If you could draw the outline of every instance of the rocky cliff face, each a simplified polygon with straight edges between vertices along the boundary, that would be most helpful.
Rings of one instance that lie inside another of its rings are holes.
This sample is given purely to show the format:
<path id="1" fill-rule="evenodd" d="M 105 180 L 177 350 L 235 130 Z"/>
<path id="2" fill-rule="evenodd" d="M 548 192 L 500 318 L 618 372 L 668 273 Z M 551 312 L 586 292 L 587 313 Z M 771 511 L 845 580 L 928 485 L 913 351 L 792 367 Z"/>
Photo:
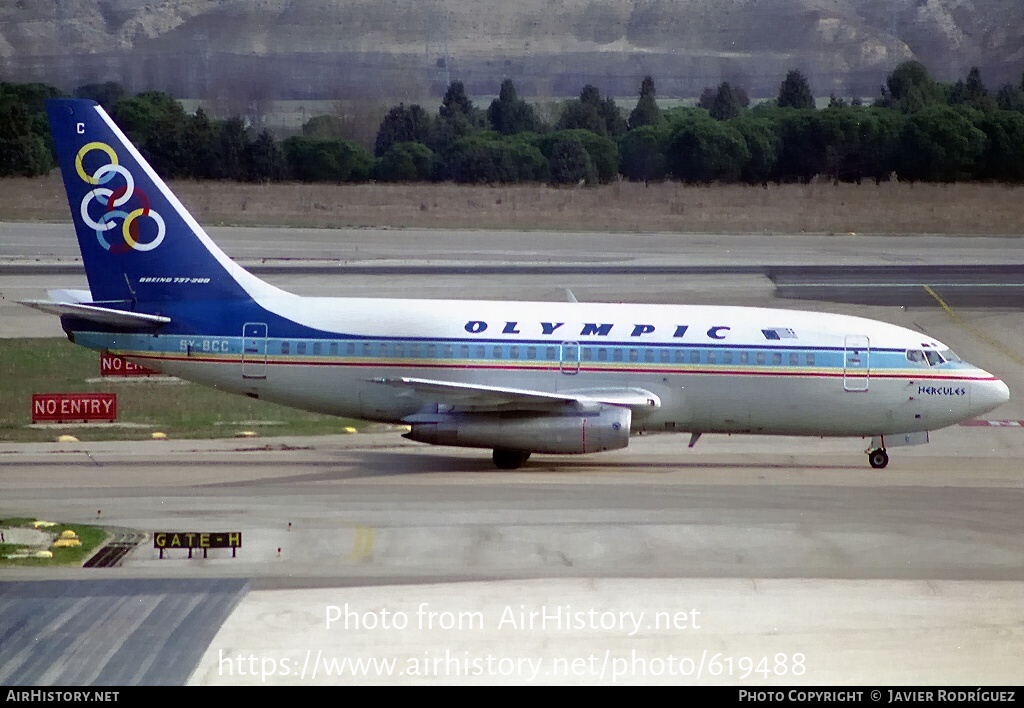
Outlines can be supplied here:
<path id="1" fill-rule="evenodd" d="M 920 59 L 938 79 L 955 80 L 977 65 L 990 86 L 1019 78 L 1024 68 L 1024 7 L 1019 0 L 45 0 L 7 0 L 0 5 L 0 73 L 10 80 L 44 79 L 66 87 L 92 81 L 119 80 L 134 90 L 156 88 L 193 96 L 246 87 L 251 92 L 279 98 L 370 94 L 390 97 L 434 91 L 450 77 L 462 79 L 473 93 L 495 93 L 502 77 L 513 77 L 526 95 L 573 95 L 588 81 L 613 94 L 635 95 L 640 76 L 653 74 L 661 95 L 692 95 L 723 80 L 735 81 L 754 93 L 773 94 L 787 69 L 801 68 L 818 94 L 874 93 L 887 72 L 901 60 Z"/>

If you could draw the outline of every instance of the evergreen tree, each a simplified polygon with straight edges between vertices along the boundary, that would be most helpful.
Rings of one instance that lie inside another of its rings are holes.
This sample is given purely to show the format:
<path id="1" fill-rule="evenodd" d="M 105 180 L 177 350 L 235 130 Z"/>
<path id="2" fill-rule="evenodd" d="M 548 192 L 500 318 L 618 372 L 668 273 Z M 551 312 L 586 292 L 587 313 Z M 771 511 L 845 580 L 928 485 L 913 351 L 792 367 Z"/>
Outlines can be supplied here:
<path id="1" fill-rule="evenodd" d="M 874 103 L 878 107 L 890 108 L 908 114 L 916 112 L 928 106 L 945 103 L 941 88 L 935 83 L 924 65 L 916 61 L 906 61 L 897 66 L 888 76 L 882 96 Z"/>
<path id="2" fill-rule="evenodd" d="M 970 180 L 976 176 L 988 139 L 960 110 L 946 106 L 932 106 L 920 111 L 909 117 L 901 136 L 899 173 L 900 179 L 947 182 Z"/>
<path id="3" fill-rule="evenodd" d="M 642 81 L 637 105 L 630 114 L 627 124 L 629 131 L 647 125 L 656 125 L 660 118 L 660 110 L 656 102 L 655 84 L 651 76 L 647 74 Z"/>
<path id="4" fill-rule="evenodd" d="M 603 136 L 617 136 L 626 132 L 627 128 L 626 122 L 611 96 L 602 100 L 599 89 L 589 83 L 582 89 L 579 99 L 567 102 L 556 126 L 556 130 L 575 129 L 586 129 Z"/>
<path id="5" fill-rule="evenodd" d="M 549 161 L 550 177 L 550 183 L 556 185 L 567 185 L 584 183 L 595 184 L 597 177 L 588 153 L 581 142 L 574 137 L 566 137 L 556 141 L 552 148 L 552 153 Z"/>
<path id="6" fill-rule="evenodd" d="M 789 107 L 801 109 L 813 109 L 815 105 L 813 95 L 806 78 L 799 70 L 790 70 L 780 86 L 777 102 L 779 107 Z"/>
<path id="7" fill-rule="evenodd" d="M 665 179 L 666 165 L 663 129 L 655 126 L 640 126 L 620 138 L 619 147 L 621 158 L 621 172 L 624 177 L 632 181 L 659 181 Z"/>
<path id="8" fill-rule="evenodd" d="M 475 116 L 476 110 L 471 101 L 466 94 L 463 82 L 459 81 L 454 81 L 447 87 L 439 112 L 442 118 L 449 118 L 457 114 L 461 114 L 470 120 L 471 124 Z"/>
<path id="9" fill-rule="evenodd" d="M 588 130 L 602 136 L 607 135 L 607 126 L 598 106 L 593 103 L 585 103 L 579 100 L 570 100 L 565 103 L 561 114 L 555 126 L 556 130 L 564 130 L 579 129 Z"/>
<path id="10" fill-rule="evenodd" d="M 498 98 L 491 103 L 487 113 L 490 124 L 494 130 L 504 135 L 513 135 L 518 133 L 535 131 L 538 127 L 539 121 L 533 108 L 526 102 L 518 98 L 515 87 L 511 79 L 504 79 L 501 85 Z"/>
<path id="11" fill-rule="evenodd" d="M 218 174 L 218 158 L 219 130 L 212 124 L 204 110 L 200 107 L 186 122 L 182 139 L 185 154 L 184 159 L 186 165 L 185 176 L 197 179 L 212 179 Z"/>
<path id="12" fill-rule="evenodd" d="M 750 155 L 743 137 L 737 130 L 727 123 L 699 117 L 675 127 L 668 141 L 666 154 L 668 169 L 676 177 L 686 182 L 697 183 L 710 183 L 716 181 L 732 182 L 739 179 L 743 166 L 749 159 Z"/>
<path id="13" fill-rule="evenodd" d="M 393 144 L 401 142 L 414 142 L 427 143 L 431 130 L 431 122 L 429 116 L 420 106 L 415 104 L 406 109 L 403 103 L 391 108 L 380 124 L 375 143 L 374 155 L 381 157 Z"/>
<path id="14" fill-rule="evenodd" d="M 742 88 L 732 85 L 728 82 L 723 82 L 718 88 L 714 101 L 710 109 L 711 116 L 717 120 L 728 120 L 739 116 L 743 109 L 749 105 L 749 99 L 746 93 Z"/>
<path id="15" fill-rule="evenodd" d="M 377 163 L 375 171 L 378 180 L 392 182 L 408 182 L 425 181 L 429 179 L 431 174 L 433 155 L 432 151 L 421 143 L 404 142 L 394 144 Z"/>
<path id="16" fill-rule="evenodd" d="M 984 112 L 991 112 L 997 108 L 996 98 L 991 97 L 981 78 L 980 71 L 977 67 L 972 67 L 969 72 L 966 81 L 962 80 L 957 81 L 949 91 L 948 100 L 949 105 L 965 105 Z"/>
<path id="17" fill-rule="evenodd" d="M 998 90 L 996 97 L 996 105 L 1000 110 L 1013 111 L 1024 113 L 1024 90 L 1013 84 L 1006 84 Z"/>
<path id="18" fill-rule="evenodd" d="M 246 177 L 248 181 L 262 183 L 283 180 L 287 171 L 287 164 L 283 153 L 271 135 L 265 128 L 245 149 Z"/>
<path id="19" fill-rule="evenodd" d="M 0 94 L 0 176 L 22 176 L 29 177 L 47 173 L 52 164 L 49 153 L 43 140 L 33 132 L 33 121 L 24 103 L 15 96 Z"/>
<path id="20" fill-rule="evenodd" d="M 217 169 L 216 178 L 243 181 L 247 178 L 246 159 L 247 148 L 250 142 L 250 136 L 243 120 L 239 117 L 233 117 L 219 124 L 219 131 Z"/>

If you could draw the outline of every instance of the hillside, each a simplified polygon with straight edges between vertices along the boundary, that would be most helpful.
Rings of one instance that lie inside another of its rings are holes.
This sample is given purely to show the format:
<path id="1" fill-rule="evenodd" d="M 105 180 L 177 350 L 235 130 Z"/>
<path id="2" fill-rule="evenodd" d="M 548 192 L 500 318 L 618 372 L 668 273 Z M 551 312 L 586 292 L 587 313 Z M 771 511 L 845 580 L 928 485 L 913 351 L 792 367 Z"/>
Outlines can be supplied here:
<path id="1" fill-rule="evenodd" d="M 436 93 L 449 77 L 463 79 L 471 93 L 494 93 L 503 76 L 514 78 L 526 96 L 574 95 L 588 81 L 618 96 L 635 94 L 640 77 L 651 72 L 662 95 L 696 95 L 702 87 L 730 79 L 754 94 L 771 95 L 788 68 L 801 68 L 818 94 L 874 94 L 886 73 L 902 59 L 920 59 L 938 79 L 955 80 L 977 65 L 990 86 L 1019 78 L 1024 66 L 1024 17 L 1019 0 L 516 0 L 100 0 L 12 0 L 0 4 L 0 73 L 9 80 L 45 80 L 67 87 L 91 81 L 119 80 L 133 90 L 157 88 L 188 96 L 245 90 L 254 97 L 301 98 L 364 95 L 387 97 Z"/>

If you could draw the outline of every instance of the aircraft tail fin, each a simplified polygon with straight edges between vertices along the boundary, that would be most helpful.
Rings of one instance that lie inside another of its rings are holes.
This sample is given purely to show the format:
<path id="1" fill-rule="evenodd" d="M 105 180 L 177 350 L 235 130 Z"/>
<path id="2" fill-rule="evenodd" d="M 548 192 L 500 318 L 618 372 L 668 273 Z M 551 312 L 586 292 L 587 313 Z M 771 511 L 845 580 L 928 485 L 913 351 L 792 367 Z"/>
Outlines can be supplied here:
<path id="1" fill-rule="evenodd" d="M 105 111 L 93 101 L 77 99 L 55 99 L 47 101 L 47 113 L 90 288 L 95 303 L 107 303 L 117 307 L 127 304 L 248 298 L 256 287 L 268 287 L 232 261 L 214 243 Z"/>

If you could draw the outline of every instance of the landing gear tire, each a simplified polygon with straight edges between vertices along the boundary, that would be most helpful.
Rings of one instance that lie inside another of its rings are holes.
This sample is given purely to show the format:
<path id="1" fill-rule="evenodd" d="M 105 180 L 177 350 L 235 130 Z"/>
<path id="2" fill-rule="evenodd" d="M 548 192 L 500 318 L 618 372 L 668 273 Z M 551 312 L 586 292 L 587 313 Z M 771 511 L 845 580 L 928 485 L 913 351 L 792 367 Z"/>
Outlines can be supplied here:
<path id="1" fill-rule="evenodd" d="M 492 458 L 496 467 L 500 469 L 516 469 L 522 466 L 530 458 L 531 452 L 527 451 L 504 449 L 494 449 Z"/>
<path id="2" fill-rule="evenodd" d="M 871 450 L 868 454 L 869 462 L 872 468 L 879 469 L 885 468 L 889 461 L 888 453 L 883 449 Z"/>

